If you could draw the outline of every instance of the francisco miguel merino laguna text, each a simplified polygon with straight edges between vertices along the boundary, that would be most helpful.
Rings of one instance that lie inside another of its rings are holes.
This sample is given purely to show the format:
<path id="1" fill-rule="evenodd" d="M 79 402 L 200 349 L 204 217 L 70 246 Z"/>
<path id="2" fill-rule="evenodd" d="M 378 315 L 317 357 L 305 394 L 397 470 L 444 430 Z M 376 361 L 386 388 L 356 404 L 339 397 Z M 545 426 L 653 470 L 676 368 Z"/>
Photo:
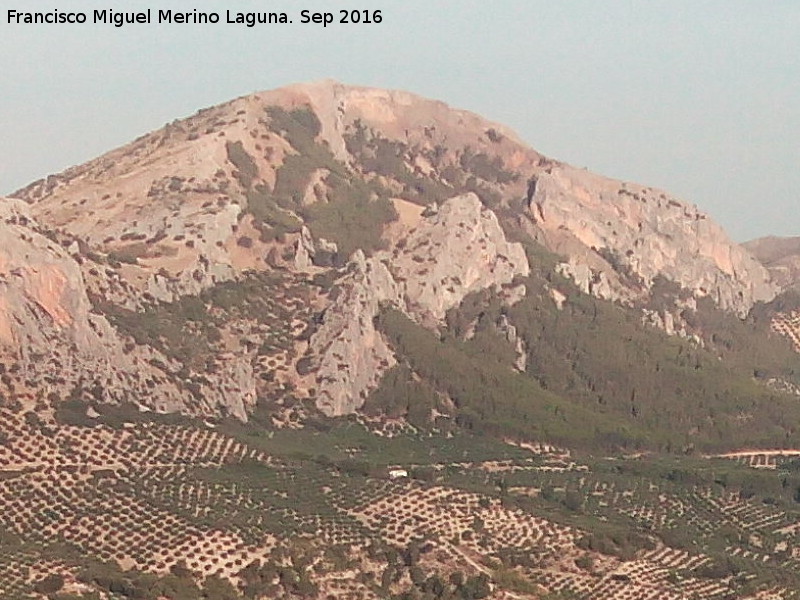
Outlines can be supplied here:
<path id="1" fill-rule="evenodd" d="M 98 23 L 111 24 L 118 28 L 128 24 L 215 24 L 220 23 L 237 24 L 253 27 L 258 24 L 274 24 L 293 23 L 286 12 L 239 12 L 226 10 L 224 22 L 219 13 L 194 10 L 188 11 L 160 10 L 155 11 L 151 9 L 136 12 L 118 11 L 110 9 L 94 10 L 89 19 L 89 12 L 67 12 L 56 9 L 45 12 L 29 12 L 10 9 L 7 12 L 7 23 L 12 24 L 73 24 Z M 380 10 L 341 10 L 339 23 L 380 23 L 382 19 Z M 334 13 L 303 10 L 300 14 L 300 22 L 327 25 L 334 22 Z"/>
<path id="2" fill-rule="evenodd" d="M 57 9 L 47 12 L 28 12 L 13 10 L 7 10 L 8 24 L 83 24 L 89 22 L 111 24 L 118 27 L 128 24 L 149 24 L 153 23 L 164 24 L 216 24 L 222 21 L 218 12 L 184 11 L 162 10 L 154 11 L 150 9 L 136 12 L 116 11 L 111 9 L 95 10 L 91 13 L 91 20 L 86 12 L 64 12 Z M 227 10 L 225 22 L 243 24 L 249 27 L 265 23 L 289 23 L 287 13 L 241 13 Z M 156 20 L 152 20 L 155 12 Z"/>

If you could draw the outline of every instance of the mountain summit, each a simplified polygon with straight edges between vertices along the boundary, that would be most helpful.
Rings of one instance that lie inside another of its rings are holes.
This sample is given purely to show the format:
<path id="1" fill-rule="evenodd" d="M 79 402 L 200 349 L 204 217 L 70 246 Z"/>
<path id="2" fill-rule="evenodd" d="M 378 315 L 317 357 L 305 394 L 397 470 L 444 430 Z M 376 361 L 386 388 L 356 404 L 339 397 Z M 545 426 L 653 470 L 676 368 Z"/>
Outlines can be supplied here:
<path id="1" fill-rule="evenodd" d="M 290 229 L 307 220 L 312 232 L 326 233 L 325 226 L 300 213 L 321 211 L 344 174 L 384 186 L 384 195 L 423 206 L 469 191 L 477 192 L 488 206 L 516 211 L 526 231 L 549 248 L 568 257 L 570 272 L 585 290 L 591 286 L 609 298 L 627 299 L 644 294 L 659 273 L 687 288 L 712 297 L 723 308 L 746 312 L 754 301 L 769 299 L 776 293 L 765 270 L 703 213 L 659 190 L 610 180 L 541 156 L 506 128 L 471 113 L 403 92 L 353 87 L 326 81 L 247 96 L 176 122 L 95 160 L 32 185 L 14 195 L 31 203 L 34 217 L 49 227 L 62 228 L 105 251 L 142 251 L 142 260 L 185 279 L 173 292 L 180 294 L 203 287 L 192 283 L 198 256 L 204 255 L 219 277 L 266 261 L 262 251 L 243 258 L 227 247 L 233 225 L 255 226 L 261 239 L 263 230 Z M 155 243 L 179 248 L 172 261 L 136 244 L 167 234 Z M 621 269 L 642 277 L 643 289 L 633 289 L 614 274 Z M 157 297 L 169 297 L 162 284 L 149 283 Z M 339 261 L 345 261 L 355 244 L 345 243 Z M 194 245 L 170 243 L 181 234 Z M 276 200 L 291 198 L 298 206 L 281 206 Z"/>

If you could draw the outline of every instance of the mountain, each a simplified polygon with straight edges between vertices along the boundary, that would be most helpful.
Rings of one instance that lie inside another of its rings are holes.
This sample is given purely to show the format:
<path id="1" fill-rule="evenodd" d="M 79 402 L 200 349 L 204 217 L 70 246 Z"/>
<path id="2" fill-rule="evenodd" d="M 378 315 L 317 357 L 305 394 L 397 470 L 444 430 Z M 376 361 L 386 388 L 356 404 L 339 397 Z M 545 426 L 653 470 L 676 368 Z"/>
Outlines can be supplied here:
<path id="1" fill-rule="evenodd" d="M 325 81 L 244 97 L 176 122 L 96 160 L 33 184 L 15 195 L 31 203 L 34 216 L 49 227 L 67 231 L 100 249 L 136 256 L 150 270 L 162 268 L 180 281 L 160 282 L 151 274 L 139 287 L 162 301 L 199 289 L 244 268 L 263 267 L 276 236 L 299 232 L 300 222 L 308 222 L 314 237 L 341 243 L 337 258 L 342 265 L 357 244 L 343 239 L 354 232 L 334 229 L 329 221 L 346 209 L 337 200 L 358 181 L 369 180 L 372 192 L 424 206 L 470 190 L 479 194 L 487 205 L 513 210 L 528 234 L 569 259 L 579 283 L 587 290 L 595 272 L 604 294 L 615 299 L 635 297 L 644 291 L 620 281 L 617 272 L 624 269 L 641 278 L 645 290 L 659 273 L 689 289 L 711 296 L 722 308 L 747 311 L 754 301 L 769 299 L 776 292 L 763 268 L 703 213 L 661 191 L 606 179 L 541 156 L 504 127 L 469 113 L 405 93 L 349 87 Z M 367 222 L 361 243 L 369 250 L 379 242 L 380 224 Z M 230 242 L 247 236 L 256 241 L 256 251 L 244 252 Z M 243 229 L 232 236 L 234 225 Z"/>
<path id="2" fill-rule="evenodd" d="M 794 335 L 797 240 L 735 244 L 707 214 L 661 190 L 603 177 L 543 156 L 502 125 L 409 93 L 347 86 L 329 81 L 252 94 L 178 120 L 94 160 L 28 185 L 0 203 L 0 501 L 10 509 L 0 518 L 0 592 L 10 597 L 204 598 L 545 598 L 789 598 L 797 580 L 800 427 L 800 337 Z"/>
<path id="3" fill-rule="evenodd" d="M 378 301 L 389 302 L 428 328 L 437 328 L 445 314 L 471 292 L 510 285 L 530 270 L 518 244 L 537 243 L 562 257 L 554 270 L 574 281 L 581 291 L 628 306 L 648 302 L 655 282 L 666 280 L 687 291 L 686 306 L 707 297 L 720 309 L 745 315 L 755 302 L 771 299 L 778 292 L 765 268 L 700 211 L 658 190 L 610 180 L 541 156 L 504 127 L 446 105 L 409 94 L 322 82 L 244 97 L 172 123 L 98 159 L 34 183 L 13 195 L 29 205 L 31 219 L 73 246 L 84 282 L 73 279 L 93 303 L 93 317 L 117 330 L 91 346 L 97 353 L 76 378 L 107 401 L 135 400 L 157 410 L 246 417 L 259 401 L 291 388 L 293 394 L 316 399 L 317 407 L 331 415 L 357 410 L 396 358 L 370 326 Z M 304 280 L 333 281 L 353 257 L 352 269 L 378 269 L 381 289 L 352 289 L 372 285 L 374 277 L 346 276 L 332 286 L 310 287 Z M 647 317 L 670 331 L 688 331 L 677 307 Z M 230 298 L 258 291 L 257 325 Z M 97 378 L 92 362 L 115 354 L 120 346 L 128 350 Z M 454 228 L 469 229 L 472 239 L 462 238 Z M 357 328 L 349 317 L 363 309 Z M 64 393 L 81 394 L 73 381 Z M 44 368 L 28 362 L 24 370 Z"/>

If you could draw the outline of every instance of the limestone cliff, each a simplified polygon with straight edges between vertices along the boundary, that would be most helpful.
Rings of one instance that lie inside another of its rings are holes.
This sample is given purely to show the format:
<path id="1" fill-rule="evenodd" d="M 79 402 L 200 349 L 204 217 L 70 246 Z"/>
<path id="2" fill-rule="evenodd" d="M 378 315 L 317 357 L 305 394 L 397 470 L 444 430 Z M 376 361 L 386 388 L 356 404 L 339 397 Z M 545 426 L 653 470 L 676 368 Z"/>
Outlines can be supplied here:
<path id="1" fill-rule="evenodd" d="M 494 213 L 485 208 L 474 193 L 449 199 L 434 213 L 422 219 L 392 251 L 379 252 L 367 260 L 361 252 L 357 252 L 348 266 L 350 273 L 338 282 L 339 295 L 325 313 L 324 321 L 310 341 L 310 349 L 316 361 L 317 406 L 327 414 L 338 415 L 351 412 L 362 405 L 369 390 L 376 385 L 383 373 L 397 362 L 391 350 L 373 324 L 382 302 L 389 303 L 421 323 L 435 327 L 449 309 L 458 305 L 467 294 L 487 288 L 501 288 L 512 283 L 516 276 L 527 276 L 530 267 L 521 245 L 507 240 Z"/>
<path id="2" fill-rule="evenodd" d="M 397 363 L 390 348 L 375 327 L 373 321 L 378 314 L 381 302 L 389 302 L 397 306 L 403 305 L 402 288 L 394 279 L 385 264 L 374 258 L 367 260 L 359 250 L 348 267 L 351 271 L 338 285 L 339 293 L 337 298 L 324 314 L 324 320 L 319 330 L 311 337 L 309 349 L 316 371 L 312 377 L 317 390 L 316 399 L 317 407 L 330 416 L 349 413 L 363 405 L 368 391 L 378 383 L 385 370 Z"/>
<path id="3" fill-rule="evenodd" d="M 681 202 L 659 190 L 615 181 L 560 164 L 537 176 L 529 200 L 530 214 L 546 245 L 568 258 L 564 271 L 575 278 L 581 287 L 602 297 L 627 301 L 646 295 L 655 276 L 660 275 L 691 291 L 699 297 L 709 296 L 723 309 L 746 314 L 754 302 L 772 299 L 778 290 L 766 269 L 743 248 L 730 240 L 722 228 L 695 207 Z"/>
<path id="4" fill-rule="evenodd" d="M 17 193 L 32 205 L 33 215 L 50 228 L 63 228 L 97 248 L 136 261 L 142 270 L 134 286 L 157 299 L 171 300 L 188 293 L 194 294 L 247 268 L 265 269 L 278 263 L 286 245 L 297 245 L 303 224 L 315 229 L 305 216 L 311 205 L 331 202 L 331 161 L 403 198 L 423 205 L 468 191 L 477 192 L 488 206 L 516 209 L 521 198 L 529 233 L 566 259 L 562 269 L 588 293 L 629 303 L 646 295 L 653 277 L 661 275 L 700 296 L 710 296 L 722 308 L 744 314 L 755 301 L 772 298 L 776 291 L 767 271 L 705 214 L 662 191 L 612 180 L 542 157 L 507 128 L 464 111 L 405 92 L 356 87 L 325 81 L 293 86 L 240 98 L 168 125 L 98 159 L 36 183 Z M 298 133 L 308 120 L 275 125 L 274 107 L 287 111 L 309 110 L 317 124 L 308 132 L 318 149 L 308 155 L 301 174 L 293 163 L 291 176 L 302 187 L 291 193 L 300 200 L 295 208 L 284 204 L 256 207 L 266 191 L 280 190 L 288 157 L 309 151 L 309 141 L 298 143 Z M 267 214 L 283 236 L 258 226 Z M 332 159 L 319 161 L 319 148 Z"/>
<path id="5" fill-rule="evenodd" d="M 120 385 L 118 373 L 129 360 L 123 355 L 122 345 L 115 332 L 106 320 L 93 312 L 80 266 L 61 245 L 35 222 L 27 205 L 15 199 L 0 199 L 0 342 L 5 375 L 3 382 L 6 392 L 18 398 L 41 398 L 52 392 L 60 396 L 81 385 L 95 389 L 98 398 L 107 397 L 107 391 Z"/>
<path id="6" fill-rule="evenodd" d="M 222 365 L 219 372 L 204 379 L 204 392 L 202 400 L 195 398 L 188 383 L 179 377 L 180 366 L 153 346 L 131 344 L 95 306 L 89 295 L 106 289 L 109 298 L 131 293 L 125 285 L 111 289 L 120 278 L 119 273 L 82 255 L 79 244 L 39 226 L 30 213 L 30 207 L 19 200 L 2 198 L 0 202 L 0 357 L 4 375 L 2 386 L 5 396 L 23 400 L 76 397 L 99 402 L 132 402 L 163 412 L 180 410 L 205 414 L 218 414 L 221 410 L 245 419 L 247 407 L 254 402 L 252 370 L 247 363 Z"/>
<path id="7" fill-rule="evenodd" d="M 3 288 L 0 298 L 0 340 L 7 352 L 19 358 L 24 369 L 36 370 L 43 362 L 32 358 L 39 353 L 51 353 L 51 343 L 74 348 L 69 360 L 79 363 L 95 353 L 95 349 L 103 345 L 100 338 L 110 330 L 92 317 L 80 268 L 64 249 L 43 234 L 30 214 L 29 207 L 21 201 L 12 199 L 0 199 L 0 284 Z"/>

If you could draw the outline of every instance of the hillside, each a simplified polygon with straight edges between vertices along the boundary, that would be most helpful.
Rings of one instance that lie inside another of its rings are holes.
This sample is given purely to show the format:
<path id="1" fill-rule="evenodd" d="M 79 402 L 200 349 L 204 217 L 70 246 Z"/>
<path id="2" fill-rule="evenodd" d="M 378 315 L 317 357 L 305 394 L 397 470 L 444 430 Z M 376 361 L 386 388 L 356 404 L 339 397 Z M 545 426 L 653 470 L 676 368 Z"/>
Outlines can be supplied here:
<path id="1" fill-rule="evenodd" d="M 796 350 L 800 352 L 800 298 L 798 294 L 800 290 L 800 238 L 789 238 L 767 237 L 748 242 L 743 245 L 769 270 L 772 279 L 784 292 L 771 303 L 773 308 L 772 323 L 772 329 L 788 338 L 793 344 Z"/>
<path id="2" fill-rule="evenodd" d="M 770 270 L 773 279 L 783 288 L 797 284 L 800 277 L 800 238 L 796 237 L 785 238 L 775 237 L 767 237 L 746 242 L 743 246 L 759 261 Z"/>
<path id="3" fill-rule="evenodd" d="M 800 342 L 783 325 L 799 307 L 786 275 L 797 249 L 789 242 L 734 243 L 708 215 L 660 190 L 606 178 L 541 155 L 501 124 L 404 92 L 352 87 L 328 81 L 253 94 L 175 121 L 95 160 L 31 184 L 0 202 L 0 406 L 0 499 L 13 510 L 0 520 L 0 537 L 11 544 L 0 562 L 0 589 L 7 594 L 42 598 L 32 584 L 54 572 L 79 594 L 119 597 L 550 598 L 723 598 L 790 597 L 796 582 L 799 486 L 794 456 L 800 448 Z"/>
<path id="4" fill-rule="evenodd" d="M 714 328 L 742 328 L 727 312 L 744 318 L 756 302 L 771 300 L 779 291 L 765 268 L 702 213 L 658 190 L 610 180 L 541 156 L 505 128 L 463 111 L 408 94 L 322 82 L 248 96 L 172 123 L 98 159 L 32 184 L 14 195 L 29 205 L 29 219 L 72 253 L 75 285 L 84 290 L 92 311 L 68 316 L 85 328 L 88 315 L 106 332 L 86 347 L 89 354 L 52 393 L 104 402 L 136 402 L 155 410 L 246 420 L 259 404 L 271 405 L 278 421 L 316 411 L 338 416 L 359 409 L 391 369 L 409 362 L 372 323 L 384 305 L 392 306 L 429 331 L 447 334 L 445 315 L 473 294 L 494 290 L 509 316 L 486 327 L 505 337 L 542 328 L 518 307 L 525 294 L 550 295 L 547 311 L 599 300 L 604 311 L 619 311 L 643 337 L 641 353 L 656 356 L 675 343 L 711 369 L 714 354 L 736 355 L 731 374 L 674 371 L 657 394 L 648 394 L 655 407 L 675 396 L 671 387 L 689 378 L 690 388 L 722 399 L 710 427 L 725 432 L 724 414 L 739 414 L 740 398 L 754 396 L 773 406 L 783 406 L 770 389 L 753 383 L 751 375 L 793 389 L 794 358 L 779 344 L 758 356 L 755 349 L 771 346 L 768 330 L 745 326 L 758 340 L 713 341 L 732 334 Z M 559 373 L 567 349 L 545 351 L 538 341 L 554 334 L 548 331 L 512 339 L 517 356 L 498 366 L 498 373 L 524 371 L 525 385 L 544 390 L 552 379 L 564 382 L 540 397 L 598 414 L 617 406 L 610 428 L 634 445 L 693 444 L 685 437 L 699 419 L 700 393 L 688 392 L 681 441 L 656 442 L 662 435 L 624 403 L 648 386 L 614 383 L 604 394 L 594 392 L 607 369 L 631 369 L 622 349 L 612 365 L 590 364 L 605 348 L 587 349 L 570 368 L 571 385 Z M 53 377 L 46 364 L 28 359 L 35 342 L 8 369 Z M 447 414 L 457 419 L 460 408 L 443 382 L 434 387 Z M 617 316 L 602 325 L 599 339 L 610 345 L 619 334 Z M 745 442 L 759 445 L 770 438 L 756 430 Z M 532 267 L 541 274 L 536 283 L 524 283 Z M 632 381 L 648 379 L 649 367 L 631 375 Z M 103 360 L 109 365 L 100 379 L 94 365 Z M 686 342 L 664 341 L 656 328 Z M 794 429 L 781 425 L 785 439 L 793 439 Z M 516 431 L 515 436 L 536 436 L 534 431 Z M 75 343 L 71 332 L 62 343 Z"/>

